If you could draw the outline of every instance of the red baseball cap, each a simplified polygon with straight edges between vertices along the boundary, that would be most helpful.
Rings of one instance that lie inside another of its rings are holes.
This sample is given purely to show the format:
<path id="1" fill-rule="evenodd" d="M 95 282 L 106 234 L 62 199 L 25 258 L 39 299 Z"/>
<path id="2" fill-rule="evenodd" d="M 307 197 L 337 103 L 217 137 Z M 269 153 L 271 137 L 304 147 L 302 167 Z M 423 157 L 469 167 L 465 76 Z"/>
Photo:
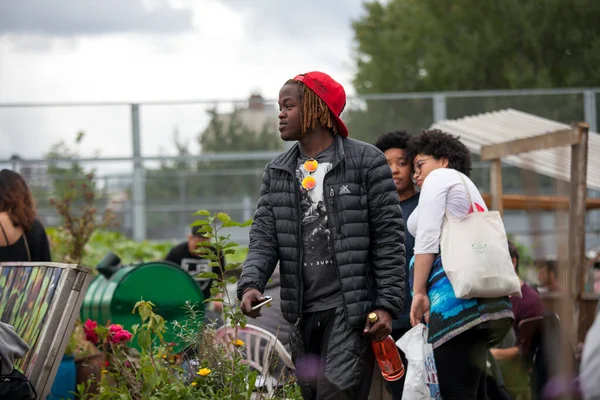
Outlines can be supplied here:
<path id="1" fill-rule="evenodd" d="M 328 75 L 322 72 L 314 71 L 298 75 L 293 79 L 301 82 L 309 88 L 314 91 L 317 96 L 323 100 L 331 111 L 337 129 L 337 133 L 344 137 L 348 137 L 348 130 L 344 122 L 340 119 L 340 115 L 344 109 L 346 104 L 346 94 L 343 86 L 334 80 Z"/>

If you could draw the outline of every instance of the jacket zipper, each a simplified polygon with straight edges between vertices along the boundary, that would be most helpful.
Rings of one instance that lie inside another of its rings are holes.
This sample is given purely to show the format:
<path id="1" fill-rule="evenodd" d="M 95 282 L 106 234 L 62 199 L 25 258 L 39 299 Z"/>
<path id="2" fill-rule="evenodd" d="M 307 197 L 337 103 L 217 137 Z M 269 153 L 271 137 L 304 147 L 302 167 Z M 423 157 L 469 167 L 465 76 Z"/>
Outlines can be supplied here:
<path id="1" fill-rule="evenodd" d="M 304 253 L 302 248 L 302 218 L 300 204 L 300 190 L 297 182 L 295 177 L 293 176 L 294 181 L 296 189 L 297 204 L 298 220 L 298 228 L 299 236 L 297 242 L 297 250 L 299 257 L 297 271 L 297 276 L 299 284 L 298 297 L 298 317 L 296 322 L 296 326 L 299 326 L 301 319 L 302 314 L 303 298 L 303 279 L 302 272 Z"/>
<path id="2" fill-rule="evenodd" d="M 347 309 L 347 305 L 345 299 L 341 281 L 340 274 L 338 267 L 335 253 L 333 233 L 337 231 L 337 218 L 334 219 L 330 217 L 333 215 L 328 205 L 329 201 L 325 201 L 326 213 L 327 211 L 328 220 L 332 226 L 330 226 L 330 234 L 329 240 L 332 251 L 332 258 L 334 265 L 340 288 L 340 292 L 342 299 L 344 312 L 347 322 L 350 323 Z M 335 198 L 335 193 L 334 189 L 330 185 L 329 195 L 333 207 L 335 204 L 334 202 Z M 324 182 L 328 175 L 339 163 L 339 162 L 328 171 L 324 178 Z"/>
<path id="3" fill-rule="evenodd" d="M 298 327 L 301 321 L 302 312 L 303 296 L 303 281 L 302 277 L 303 253 L 301 246 L 302 240 L 302 225 L 301 220 L 300 197 L 300 191 L 298 183 L 293 171 L 289 168 L 281 166 L 273 166 L 270 168 L 284 170 L 290 174 L 294 183 L 296 194 L 297 203 L 299 240 L 297 242 L 297 251 L 299 255 L 297 269 L 297 276 L 299 284 L 298 287 L 298 304 L 297 309 L 298 315 L 294 326 Z"/>

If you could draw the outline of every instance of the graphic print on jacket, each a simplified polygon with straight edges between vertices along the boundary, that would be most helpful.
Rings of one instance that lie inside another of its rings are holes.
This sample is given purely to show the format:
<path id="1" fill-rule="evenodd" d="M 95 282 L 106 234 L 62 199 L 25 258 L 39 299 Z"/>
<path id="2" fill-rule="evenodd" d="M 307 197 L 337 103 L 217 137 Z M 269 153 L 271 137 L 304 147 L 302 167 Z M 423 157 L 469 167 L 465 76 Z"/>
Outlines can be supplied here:
<path id="1" fill-rule="evenodd" d="M 310 174 L 303 166 L 305 161 L 310 158 L 299 156 L 296 174 L 300 187 L 300 202 L 302 231 L 303 253 L 303 312 L 313 312 L 331 309 L 343 305 L 340 287 L 333 256 L 331 235 L 324 196 L 325 189 L 324 184 L 325 175 L 331 170 L 332 166 L 331 162 L 335 154 L 335 145 L 332 145 L 315 157 L 318 163 L 318 169 L 311 174 L 316 179 L 316 186 L 311 190 L 306 190 L 301 185 L 302 180 Z"/>

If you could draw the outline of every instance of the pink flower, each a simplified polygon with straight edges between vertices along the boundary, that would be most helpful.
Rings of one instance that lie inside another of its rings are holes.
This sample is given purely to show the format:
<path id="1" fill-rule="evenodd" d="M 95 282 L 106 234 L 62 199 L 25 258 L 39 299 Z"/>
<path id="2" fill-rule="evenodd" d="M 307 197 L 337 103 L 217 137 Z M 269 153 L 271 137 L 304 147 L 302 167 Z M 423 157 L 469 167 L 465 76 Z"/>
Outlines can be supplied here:
<path id="1" fill-rule="evenodd" d="M 123 342 L 129 341 L 133 335 L 131 333 L 124 329 L 121 325 L 117 324 L 113 324 L 109 326 L 109 330 L 110 334 L 109 339 L 113 344 L 117 344 Z"/>
<path id="2" fill-rule="evenodd" d="M 98 344 L 98 340 L 99 340 L 98 336 L 95 330 L 97 328 L 97 324 L 96 322 L 89 319 L 84 323 L 83 327 L 86 337 L 87 340 L 91 342 L 95 345 Z"/>
<path id="3" fill-rule="evenodd" d="M 122 342 L 126 342 L 132 339 L 132 334 L 126 330 L 121 330 L 116 332 L 112 334 L 111 335 L 110 339 L 113 344 L 117 344 Z"/>

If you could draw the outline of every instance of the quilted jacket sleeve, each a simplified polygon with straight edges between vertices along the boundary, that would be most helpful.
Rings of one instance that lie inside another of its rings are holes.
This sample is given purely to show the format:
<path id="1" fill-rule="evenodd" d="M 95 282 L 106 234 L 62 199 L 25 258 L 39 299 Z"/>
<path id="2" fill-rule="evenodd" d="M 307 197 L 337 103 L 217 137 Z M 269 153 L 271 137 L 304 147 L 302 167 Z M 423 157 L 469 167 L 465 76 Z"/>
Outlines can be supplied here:
<path id="1" fill-rule="evenodd" d="M 274 215 L 269 201 L 270 193 L 269 164 L 262 175 L 262 183 L 258 202 L 250 232 L 249 250 L 244 264 L 238 284 L 237 293 L 239 299 L 241 300 L 244 290 L 253 287 L 263 293 L 265 286 L 273 272 L 278 260 L 277 240 Z"/>
<path id="2" fill-rule="evenodd" d="M 371 241 L 372 265 L 374 284 L 374 309 L 382 309 L 391 313 L 393 318 L 397 318 L 401 312 L 403 307 L 406 287 L 405 266 L 405 227 L 398 195 L 392 177 L 391 171 L 383 154 L 379 153 L 373 160 L 367 172 L 367 187 L 369 214 L 369 225 Z"/>

